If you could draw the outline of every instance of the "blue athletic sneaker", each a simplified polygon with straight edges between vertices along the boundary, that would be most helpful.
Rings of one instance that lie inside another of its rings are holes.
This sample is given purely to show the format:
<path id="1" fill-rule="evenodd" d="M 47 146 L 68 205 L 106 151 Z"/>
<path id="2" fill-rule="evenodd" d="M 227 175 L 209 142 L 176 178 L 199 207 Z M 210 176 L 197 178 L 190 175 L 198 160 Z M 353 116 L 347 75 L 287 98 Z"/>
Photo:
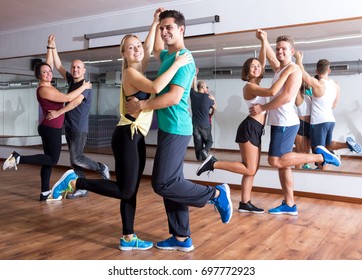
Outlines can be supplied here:
<path id="1" fill-rule="evenodd" d="M 356 152 L 357 154 L 361 154 L 362 152 L 361 146 L 351 137 L 347 137 L 346 140 L 347 145 L 349 149 L 353 152 Z"/>
<path id="2" fill-rule="evenodd" d="M 194 250 L 194 246 L 193 246 L 191 237 L 189 237 L 184 241 L 179 241 L 173 236 L 171 236 L 171 237 L 163 241 L 158 242 L 157 241 L 156 246 L 158 249 L 167 250 L 178 250 L 184 252 L 190 252 Z"/>
<path id="3" fill-rule="evenodd" d="M 329 151 L 323 146 L 320 145 L 316 147 L 315 152 L 322 155 L 324 159 L 324 163 L 332 164 L 336 166 L 340 166 L 341 164 L 341 162 L 338 156 Z"/>
<path id="4" fill-rule="evenodd" d="M 281 205 L 275 208 L 273 208 L 268 210 L 269 213 L 275 215 L 285 214 L 290 215 L 298 215 L 298 212 L 297 207 L 295 204 L 291 207 L 286 204 L 284 200 L 283 200 Z"/>
<path id="5" fill-rule="evenodd" d="M 63 174 L 63 175 L 55 184 L 52 189 L 52 198 L 56 200 L 60 198 L 61 197 L 63 193 L 66 193 L 74 191 L 74 190 L 70 185 L 70 181 L 77 179 L 78 177 L 72 168 Z M 63 196 L 65 197 L 67 195 L 66 194 Z"/>
<path id="6" fill-rule="evenodd" d="M 139 250 L 147 250 L 153 247 L 153 242 L 147 241 L 142 240 L 138 238 L 136 234 L 135 233 L 132 239 L 133 240 L 127 241 L 123 238 L 120 239 L 120 243 L 119 246 L 120 250 L 124 251 Z"/>
<path id="7" fill-rule="evenodd" d="M 212 199 L 211 201 L 215 206 L 220 214 L 222 222 L 226 224 L 227 223 L 231 220 L 233 212 L 233 208 L 232 203 L 230 196 L 230 189 L 228 185 L 227 184 L 224 184 L 214 187 L 220 191 L 220 195 L 216 198 Z"/>

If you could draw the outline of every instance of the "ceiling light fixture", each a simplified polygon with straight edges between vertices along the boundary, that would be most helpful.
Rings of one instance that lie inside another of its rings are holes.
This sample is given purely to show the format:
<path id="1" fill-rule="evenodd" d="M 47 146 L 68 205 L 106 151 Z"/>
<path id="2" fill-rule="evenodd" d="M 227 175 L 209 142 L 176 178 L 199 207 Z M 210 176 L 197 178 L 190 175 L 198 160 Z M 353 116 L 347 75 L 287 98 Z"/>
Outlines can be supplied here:
<path id="1" fill-rule="evenodd" d="M 355 39 L 362 38 L 362 34 L 354 34 L 356 35 L 351 35 L 338 37 L 334 37 L 318 39 L 313 40 L 297 41 L 296 40 L 295 45 L 308 44 L 312 44 L 326 42 L 331 42 L 335 41 L 344 40 Z M 253 49 L 260 48 L 261 45 L 259 44 L 257 45 L 248 45 L 242 46 L 228 47 L 224 47 L 221 49 L 226 50 L 247 49 Z M 273 43 L 275 44 L 271 44 L 269 45 L 274 46 L 277 44 Z"/>
<path id="2" fill-rule="evenodd" d="M 133 34 L 138 36 L 142 42 L 144 41 L 148 33 L 150 26 L 144 26 L 140 27 L 116 30 L 89 34 L 84 34 L 84 38 L 89 41 L 89 48 L 94 48 L 98 47 L 111 46 L 119 45 L 122 37 L 128 34 Z M 205 35 L 210 35 L 215 34 L 213 27 L 213 23 L 220 21 L 220 17 L 217 15 L 213 16 L 205 17 L 190 20 L 186 20 L 186 29 L 185 38 L 194 36 Z"/>
<path id="3" fill-rule="evenodd" d="M 91 64 L 104 63 L 111 62 L 114 60 L 110 59 L 109 60 L 105 60 L 91 61 L 84 61 L 84 64 Z"/>
<path id="4" fill-rule="evenodd" d="M 213 49 L 209 49 L 199 50 L 190 50 L 192 54 L 193 53 L 202 53 L 211 52 L 215 52 L 215 51 L 214 47 Z"/>

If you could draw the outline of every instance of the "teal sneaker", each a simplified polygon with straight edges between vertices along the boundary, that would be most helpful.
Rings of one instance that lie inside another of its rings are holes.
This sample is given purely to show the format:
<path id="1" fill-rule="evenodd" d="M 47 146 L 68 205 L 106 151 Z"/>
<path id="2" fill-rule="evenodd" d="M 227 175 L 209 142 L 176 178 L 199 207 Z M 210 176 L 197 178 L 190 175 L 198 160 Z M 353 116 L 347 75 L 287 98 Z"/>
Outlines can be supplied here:
<path id="1" fill-rule="evenodd" d="M 297 207 L 295 204 L 291 207 L 284 202 L 286 201 L 283 200 L 281 205 L 275 208 L 270 209 L 267 211 L 271 214 L 276 215 L 284 214 L 291 215 L 295 216 L 299 214 L 298 213 Z"/>
<path id="2" fill-rule="evenodd" d="M 230 196 L 230 189 L 228 185 L 227 184 L 224 184 L 214 187 L 220 191 L 220 195 L 216 198 L 215 198 L 209 201 L 213 204 L 214 204 L 220 215 L 222 222 L 226 224 L 227 223 L 231 220 L 233 212 L 233 208 L 232 203 Z"/>
<path id="3" fill-rule="evenodd" d="M 307 163 L 303 165 L 302 168 L 305 169 L 309 170 L 312 169 L 311 166 Z"/>
<path id="4" fill-rule="evenodd" d="M 120 239 L 119 249 L 123 251 L 140 250 L 147 250 L 153 247 L 153 242 L 147 241 L 142 240 L 138 238 L 136 234 L 134 234 L 134 236 L 131 241 L 127 241 L 123 238 Z"/>
<path id="5" fill-rule="evenodd" d="M 66 197 L 66 195 L 68 192 L 72 192 L 75 190 L 71 187 L 70 182 L 71 181 L 77 179 L 78 177 L 72 168 L 63 174 L 63 175 L 55 184 L 52 189 L 52 193 L 51 195 L 52 199 L 57 200 L 61 199 L 63 193 L 65 193 L 64 197 Z"/>
<path id="6" fill-rule="evenodd" d="M 156 246 L 158 249 L 167 250 L 176 250 L 184 252 L 190 252 L 194 250 L 194 246 L 193 246 L 191 237 L 189 237 L 184 241 L 179 241 L 173 236 L 171 236 L 171 237 L 163 241 L 158 242 L 157 241 Z"/>
<path id="7" fill-rule="evenodd" d="M 339 166 L 341 165 L 341 162 L 338 156 L 329 151 L 323 146 L 320 145 L 316 147 L 315 152 L 322 155 L 324 159 L 324 163 L 332 164 L 338 167 Z"/>

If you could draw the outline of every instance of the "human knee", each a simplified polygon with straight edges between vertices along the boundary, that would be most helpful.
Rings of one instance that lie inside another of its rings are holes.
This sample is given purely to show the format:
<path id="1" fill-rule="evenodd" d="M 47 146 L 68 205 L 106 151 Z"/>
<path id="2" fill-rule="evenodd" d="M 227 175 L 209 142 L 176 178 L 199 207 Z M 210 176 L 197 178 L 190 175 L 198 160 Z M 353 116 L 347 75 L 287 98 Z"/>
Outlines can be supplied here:
<path id="1" fill-rule="evenodd" d="M 135 193 L 134 189 L 130 190 L 127 190 L 122 192 L 122 195 L 123 199 L 128 200 L 132 198 L 135 194 Z"/>
<path id="2" fill-rule="evenodd" d="M 280 166 L 278 158 L 272 157 L 268 157 L 268 161 L 269 165 L 275 168 L 280 168 Z"/>
<path id="3" fill-rule="evenodd" d="M 156 181 L 152 180 L 152 186 L 155 193 L 162 196 L 164 188 L 164 184 Z"/>
<path id="4" fill-rule="evenodd" d="M 257 168 L 249 168 L 249 166 L 246 170 L 245 174 L 243 175 L 248 176 L 255 176 L 256 172 L 257 172 Z"/>

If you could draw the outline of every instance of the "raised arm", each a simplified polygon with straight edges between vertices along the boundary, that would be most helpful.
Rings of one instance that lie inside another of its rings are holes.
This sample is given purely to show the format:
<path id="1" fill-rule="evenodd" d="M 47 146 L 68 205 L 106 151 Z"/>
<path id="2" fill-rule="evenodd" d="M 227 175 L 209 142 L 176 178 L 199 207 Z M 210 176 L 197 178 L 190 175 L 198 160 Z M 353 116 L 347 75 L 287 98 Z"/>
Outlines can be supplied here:
<path id="1" fill-rule="evenodd" d="M 46 63 L 48 63 L 53 70 L 54 68 L 54 62 L 52 50 L 55 48 L 55 39 L 54 35 L 51 34 L 48 38 L 47 45 Z"/>
<path id="2" fill-rule="evenodd" d="M 54 61 L 55 67 L 64 79 L 66 79 L 66 70 L 62 65 L 62 63 L 58 54 L 55 41 L 55 36 L 53 35 L 54 36 L 54 40 L 53 45 L 54 49 L 52 49 L 52 53 Z"/>
<path id="3" fill-rule="evenodd" d="M 266 64 L 266 49 L 264 40 L 262 40 L 262 37 L 267 35 L 266 34 L 264 30 L 258 29 L 256 32 L 256 36 L 261 42 L 261 46 L 259 55 L 258 59 L 264 72 L 264 71 Z"/>
<path id="4" fill-rule="evenodd" d="M 142 69 L 144 72 L 147 66 L 151 55 L 153 51 L 155 41 L 156 31 L 157 26 L 158 28 L 159 19 L 160 9 L 157 9 L 154 14 L 154 18 L 147 36 L 144 42 L 144 46 L 143 44 L 144 50 L 144 58 L 142 62 Z"/>
<path id="5" fill-rule="evenodd" d="M 197 77 L 199 70 L 199 68 L 196 68 L 196 73 L 193 79 L 191 88 L 195 90 L 195 91 L 199 90 L 197 88 Z"/>
<path id="6" fill-rule="evenodd" d="M 313 90 L 313 94 L 316 93 L 323 91 L 324 91 L 324 87 L 318 80 L 307 73 L 304 67 L 303 62 L 303 53 L 300 51 L 295 51 L 294 56 L 296 60 L 296 63 L 300 68 L 302 72 L 302 77 L 304 82 L 311 86 Z"/>
<path id="7" fill-rule="evenodd" d="M 266 57 L 270 65 L 274 72 L 276 72 L 280 67 L 280 62 L 277 60 L 276 55 L 274 51 L 270 45 L 267 38 L 267 32 L 263 30 L 257 29 L 259 30 L 257 38 L 262 41 L 262 46 L 264 45 L 265 50 L 266 54 Z"/>
<path id="8" fill-rule="evenodd" d="M 157 26 L 156 29 L 155 39 L 153 53 L 155 58 L 159 61 L 160 61 L 160 55 L 161 51 L 165 49 L 165 46 L 163 41 L 162 40 L 161 36 L 161 32 L 159 28 L 159 26 Z M 165 10 L 164 8 L 159 8 L 155 11 L 158 12 L 159 14 Z"/>
<path id="9" fill-rule="evenodd" d="M 340 96 L 340 89 L 339 85 L 335 82 L 334 81 L 336 89 L 336 94 L 337 94 L 332 106 L 333 109 L 335 109 L 339 100 Z"/>

